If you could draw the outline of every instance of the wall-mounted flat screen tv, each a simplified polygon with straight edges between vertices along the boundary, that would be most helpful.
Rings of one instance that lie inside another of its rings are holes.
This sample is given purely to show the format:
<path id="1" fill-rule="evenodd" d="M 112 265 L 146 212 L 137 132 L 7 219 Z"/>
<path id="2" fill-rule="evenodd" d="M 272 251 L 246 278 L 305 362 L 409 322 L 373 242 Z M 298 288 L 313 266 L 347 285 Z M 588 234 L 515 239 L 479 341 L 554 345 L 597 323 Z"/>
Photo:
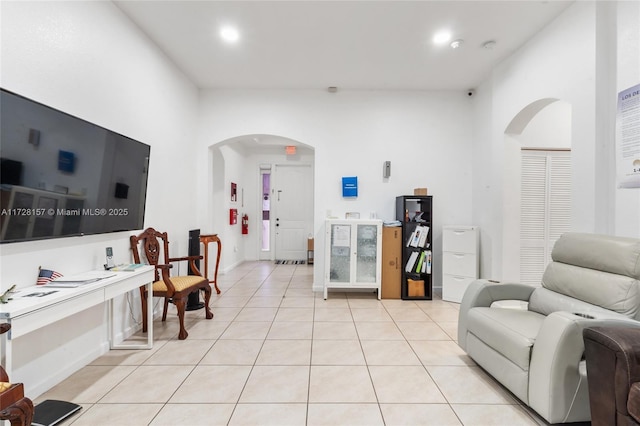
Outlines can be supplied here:
<path id="1" fill-rule="evenodd" d="M 86 121 L 0 88 L 0 221 L 1 243 L 143 229 L 146 195 L 150 146 Z"/>

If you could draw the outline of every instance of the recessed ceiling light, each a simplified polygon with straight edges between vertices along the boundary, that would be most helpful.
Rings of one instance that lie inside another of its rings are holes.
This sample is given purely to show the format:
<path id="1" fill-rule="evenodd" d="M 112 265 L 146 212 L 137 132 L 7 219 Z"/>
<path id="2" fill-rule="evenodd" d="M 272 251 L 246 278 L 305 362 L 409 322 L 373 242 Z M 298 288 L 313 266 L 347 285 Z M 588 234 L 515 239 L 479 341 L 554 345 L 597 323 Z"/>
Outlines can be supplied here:
<path id="1" fill-rule="evenodd" d="M 229 26 L 225 26 L 227 27 L 223 27 L 220 31 L 220 35 L 223 39 L 224 40 L 228 42 L 234 42 L 238 41 L 239 37 L 239 33 L 237 29 L 233 27 Z"/>
<path id="2" fill-rule="evenodd" d="M 450 48 L 456 49 L 460 47 L 464 44 L 464 40 L 460 39 L 459 39 L 452 41 L 450 45 L 452 47 Z"/>
<path id="3" fill-rule="evenodd" d="M 436 33 L 433 38 L 433 43 L 436 44 L 443 44 L 448 42 L 451 38 L 451 33 L 448 31 L 441 31 L 437 33 Z"/>

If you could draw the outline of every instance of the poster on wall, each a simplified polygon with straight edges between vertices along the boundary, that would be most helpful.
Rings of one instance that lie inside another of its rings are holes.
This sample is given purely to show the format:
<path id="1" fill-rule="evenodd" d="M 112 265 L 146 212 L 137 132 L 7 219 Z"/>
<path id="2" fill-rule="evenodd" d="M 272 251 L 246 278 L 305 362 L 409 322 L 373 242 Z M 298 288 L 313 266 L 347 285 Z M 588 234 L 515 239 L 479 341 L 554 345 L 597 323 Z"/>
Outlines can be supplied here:
<path id="1" fill-rule="evenodd" d="M 617 166 L 617 179 L 619 188 L 640 188 L 640 83 L 619 93 L 617 103 L 616 128 Z"/>
<path id="2" fill-rule="evenodd" d="M 237 200 L 237 184 L 232 182 L 231 185 L 231 202 L 236 202 Z"/>

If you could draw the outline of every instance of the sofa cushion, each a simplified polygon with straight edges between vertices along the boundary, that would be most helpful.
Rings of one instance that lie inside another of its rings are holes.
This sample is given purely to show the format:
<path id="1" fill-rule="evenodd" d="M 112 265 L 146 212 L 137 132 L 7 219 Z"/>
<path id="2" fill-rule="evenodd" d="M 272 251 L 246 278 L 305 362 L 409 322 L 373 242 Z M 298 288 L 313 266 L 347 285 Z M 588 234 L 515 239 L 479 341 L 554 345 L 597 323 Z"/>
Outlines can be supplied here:
<path id="1" fill-rule="evenodd" d="M 467 351 L 470 357 L 484 370 L 497 380 L 523 402 L 528 403 L 528 388 L 529 370 L 524 370 L 495 350 L 484 343 L 470 332 L 467 337 Z"/>
<path id="2" fill-rule="evenodd" d="M 571 297 L 618 313 L 630 318 L 637 318 L 640 313 L 640 281 L 634 278 L 593 269 L 589 269 L 554 261 L 547 266 L 542 279 L 542 286 L 550 291 Z M 541 308 L 529 308 L 537 311 Z"/>
<path id="3" fill-rule="evenodd" d="M 468 331 L 473 334 L 486 344 L 521 368 L 526 371 L 529 369 L 531 350 L 539 330 L 544 320 L 545 316 L 532 311 L 502 308 L 475 307 L 468 311 Z"/>
<path id="4" fill-rule="evenodd" d="M 566 295 L 551 291 L 545 288 L 536 288 L 529 299 L 528 309 L 543 315 L 548 315 L 554 312 L 562 311 L 570 313 L 578 313 L 589 314 L 597 318 L 603 319 L 606 318 L 611 319 L 628 320 L 628 316 L 600 307 Z"/>
<path id="5" fill-rule="evenodd" d="M 555 243 L 551 254 L 552 262 L 547 266 L 542 279 L 542 288 L 610 310 L 634 319 L 640 319 L 640 239 L 604 235 L 577 233 L 564 233 Z M 532 310 L 539 312 L 548 311 L 548 307 L 534 303 Z"/>
<path id="6" fill-rule="evenodd" d="M 605 235 L 578 233 L 565 233 L 555 243 L 552 252 L 552 261 L 577 266 L 583 268 L 607 272 L 618 275 L 622 275 L 640 280 L 640 240 L 636 238 L 628 238 Z"/>

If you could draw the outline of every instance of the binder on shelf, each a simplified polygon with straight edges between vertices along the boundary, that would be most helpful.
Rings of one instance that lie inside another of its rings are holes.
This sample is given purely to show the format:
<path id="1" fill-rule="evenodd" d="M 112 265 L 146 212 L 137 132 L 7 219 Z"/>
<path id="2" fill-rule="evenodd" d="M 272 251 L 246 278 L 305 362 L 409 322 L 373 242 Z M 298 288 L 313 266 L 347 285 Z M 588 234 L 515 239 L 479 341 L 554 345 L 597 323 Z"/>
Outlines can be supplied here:
<path id="1" fill-rule="evenodd" d="M 427 226 L 420 226 L 421 229 L 422 227 L 418 244 L 419 247 L 425 248 L 425 244 L 427 244 L 428 235 L 430 228 Z"/>
<path id="2" fill-rule="evenodd" d="M 420 254 L 416 269 L 414 270 L 418 273 L 420 273 L 422 270 L 425 257 L 425 253 L 423 250 Z"/>
<path id="3" fill-rule="evenodd" d="M 405 271 L 407 272 L 411 272 L 413 269 L 419 254 L 416 250 L 415 252 L 411 253 L 410 257 L 409 258 L 405 267 Z"/>
<path id="4" fill-rule="evenodd" d="M 430 230 L 429 226 L 423 225 L 417 225 L 411 234 L 406 244 L 406 247 L 424 248 L 428 246 L 428 235 Z"/>
<path id="5" fill-rule="evenodd" d="M 429 249 L 427 252 L 426 271 L 425 271 L 427 274 L 431 274 L 432 258 L 432 253 Z"/>
<path id="6" fill-rule="evenodd" d="M 418 244 L 420 239 L 420 235 L 422 231 L 420 226 L 416 226 L 410 237 L 409 241 L 408 246 L 413 247 L 418 247 Z"/>

